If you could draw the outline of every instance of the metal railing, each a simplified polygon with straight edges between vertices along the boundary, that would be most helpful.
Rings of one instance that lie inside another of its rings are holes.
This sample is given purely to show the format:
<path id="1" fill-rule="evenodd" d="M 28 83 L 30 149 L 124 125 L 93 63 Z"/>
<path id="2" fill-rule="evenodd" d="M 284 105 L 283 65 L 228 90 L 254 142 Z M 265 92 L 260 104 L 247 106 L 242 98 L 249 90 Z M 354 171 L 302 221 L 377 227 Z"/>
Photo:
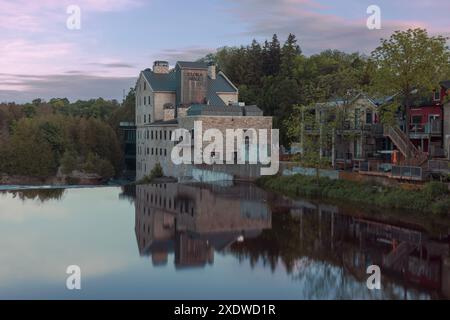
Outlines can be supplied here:
<path id="1" fill-rule="evenodd" d="M 431 171 L 437 171 L 446 172 L 450 172 L 450 161 L 446 160 L 429 160 L 428 163 L 428 169 Z"/>
<path id="2" fill-rule="evenodd" d="M 442 132 L 442 121 L 438 119 L 435 120 L 432 120 L 427 123 L 421 124 L 412 124 L 411 123 L 409 132 L 412 134 L 441 134 Z"/>
<path id="3" fill-rule="evenodd" d="M 373 163 L 369 161 L 361 161 L 359 164 L 359 172 L 377 172 L 385 176 L 398 179 L 419 180 L 423 180 L 423 170 L 421 167 L 413 166 L 401 166 L 393 165 L 389 163 Z"/>
<path id="4" fill-rule="evenodd" d="M 392 166 L 392 170 L 391 173 L 392 177 L 397 178 L 402 178 L 418 180 L 423 180 L 423 171 L 421 167 L 409 166 Z"/>

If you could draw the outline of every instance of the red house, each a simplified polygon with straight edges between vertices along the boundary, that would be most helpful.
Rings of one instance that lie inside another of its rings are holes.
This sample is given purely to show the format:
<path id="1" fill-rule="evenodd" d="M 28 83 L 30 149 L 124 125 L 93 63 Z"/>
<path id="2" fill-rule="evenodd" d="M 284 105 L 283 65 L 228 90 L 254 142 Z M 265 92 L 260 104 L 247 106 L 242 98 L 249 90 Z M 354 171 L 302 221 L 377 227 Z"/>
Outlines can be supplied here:
<path id="1" fill-rule="evenodd" d="M 443 140 L 443 103 L 444 99 L 447 94 L 447 90 L 443 87 L 439 90 L 434 91 L 432 97 L 424 102 L 419 103 L 415 106 L 410 107 L 408 111 L 409 123 L 409 137 L 414 144 L 422 151 L 427 153 L 432 157 L 444 157 Z"/>

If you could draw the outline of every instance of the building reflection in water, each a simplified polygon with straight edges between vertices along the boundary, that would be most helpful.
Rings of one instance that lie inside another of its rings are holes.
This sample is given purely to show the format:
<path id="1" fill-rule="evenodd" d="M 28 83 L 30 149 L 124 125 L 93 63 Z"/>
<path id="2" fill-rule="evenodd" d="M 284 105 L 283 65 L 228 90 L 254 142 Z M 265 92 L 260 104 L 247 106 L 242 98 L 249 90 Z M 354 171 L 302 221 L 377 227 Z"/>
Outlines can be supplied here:
<path id="1" fill-rule="evenodd" d="M 141 256 L 151 255 L 153 265 L 167 265 L 169 253 L 174 253 L 176 268 L 193 267 L 201 267 L 214 262 L 214 251 L 221 251 L 227 248 L 233 243 L 256 237 L 265 229 L 271 229 L 271 212 L 266 201 L 266 193 L 258 188 L 239 185 L 231 186 L 165 183 L 161 184 L 141 185 L 136 187 L 135 220 L 135 231 L 138 245 Z"/>
<path id="2" fill-rule="evenodd" d="M 450 298 L 450 233 L 447 227 L 432 236 L 418 226 L 405 226 L 393 222 L 379 221 L 367 215 L 347 213 L 338 207 L 304 201 L 296 201 L 281 196 L 270 200 L 273 213 L 272 228 L 263 239 L 233 245 L 230 249 L 238 255 L 248 255 L 254 258 L 269 257 L 270 261 L 276 262 L 282 260 L 288 272 L 296 269 L 296 264 L 306 257 L 316 261 L 322 261 L 330 265 L 338 265 L 349 275 L 364 283 L 368 276 L 366 272 L 368 266 L 373 265 L 380 266 L 384 282 L 396 283 L 403 286 L 404 299 L 409 297 L 409 288 L 427 292 L 433 297 L 441 297 Z M 291 243 L 298 243 L 294 247 Z"/>
<path id="3" fill-rule="evenodd" d="M 144 185 L 136 187 L 136 211 L 135 228 L 139 251 L 142 256 L 151 256 L 154 265 L 167 265 L 170 252 L 174 254 L 176 268 L 201 267 L 213 263 L 215 251 L 235 256 L 241 260 L 248 259 L 253 267 L 260 261 L 274 271 L 283 263 L 282 270 L 297 279 L 308 276 L 307 268 L 311 268 L 311 261 L 326 266 L 340 268 L 339 279 L 333 278 L 333 274 L 316 272 L 315 279 L 320 282 L 320 290 L 330 290 L 337 280 L 343 290 L 359 290 L 355 287 L 346 289 L 342 284 L 349 278 L 355 279 L 360 283 L 365 283 L 368 277 L 366 270 L 369 265 L 377 265 L 381 267 L 383 287 L 394 298 L 416 298 L 421 297 L 450 298 L 450 233 L 447 227 L 432 235 L 417 225 L 409 225 L 377 219 L 378 215 L 370 215 L 363 212 L 355 212 L 329 205 L 277 196 L 250 185 L 221 186 L 217 185 L 173 184 Z M 351 297 L 357 293 L 341 292 L 342 296 Z M 317 295 L 326 297 L 326 291 Z"/>

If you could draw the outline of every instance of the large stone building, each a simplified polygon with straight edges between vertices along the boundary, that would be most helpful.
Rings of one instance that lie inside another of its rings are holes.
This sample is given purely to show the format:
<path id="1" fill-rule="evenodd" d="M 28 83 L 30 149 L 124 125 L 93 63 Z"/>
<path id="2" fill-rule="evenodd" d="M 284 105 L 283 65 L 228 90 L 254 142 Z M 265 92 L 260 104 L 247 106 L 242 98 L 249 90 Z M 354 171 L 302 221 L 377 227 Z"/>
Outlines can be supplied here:
<path id="1" fill-rule="evenodd" d="M 270 130 L 272 126 L 272 118 L 263 116 L 262 112 L 257 106 L 246 106 L 238 101 L 238 89 L 226 76 L 223 72 L 216 72 L 216 67 L 202 62 L 177 62 L 175 67 L 170 70 L 168 62 L 162 61 L 156 61 L 152 69 L 146 69 L 141 72 L 136 84 L 136 126 L 137 130 L 136 163 L 136 178 L 140 179 L 149 174 L 153 167 L 158 163 L 162 166 L 165 175 L 180 178 L 190 175 L 191 165 L 175 165 L 171 160 L 171 153 L 175 143 L 171 140 L 174 129 L 183 128 L 193 133 L 195 119 L 203 122 L 202 132 L 212 127 L 224 133 L 226 129 L 240 128 L 245 130 L 249 128 Z"/>

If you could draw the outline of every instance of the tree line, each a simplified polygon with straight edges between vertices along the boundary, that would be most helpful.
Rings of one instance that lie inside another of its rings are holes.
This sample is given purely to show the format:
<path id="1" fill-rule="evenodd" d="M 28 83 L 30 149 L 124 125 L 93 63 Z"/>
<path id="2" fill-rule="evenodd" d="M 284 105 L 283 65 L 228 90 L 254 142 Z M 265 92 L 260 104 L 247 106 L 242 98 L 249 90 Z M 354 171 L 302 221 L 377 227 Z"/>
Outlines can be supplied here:
<path id="1" fill-rule="evenodd" d="M 272 38 L 261 43 L 255 40 L 249 45 L 237 47 L 223 47 L 201 59 L 202 61 L 214 63 L 236 84 L 239 90 L 240 100 L 249 104 L 256 104 L 268 115 L 274 117 L 274 127 L 280 129 L 282 143 L 287 144 L 294 138 L 287 131 L 297 131 L 287 125 L 299 125 L 299 119 L 286 123 L 292 117 L 295 106 L 305 106 L 334 99 L 342 99 L 360 92 L 366 92 L 375 97 L 384 97 L 397 94 L 396 103 L 386 111 L 395 112 L 407 105 L 411 105 L 413 99 L 411 92 L 418 88 L 422 94 L 438 87 L 439 82 L 450 76 L 450 52 L 446 43 L 448 39 L 442 36 L 430 36 L 425 29 L 411 29 L 404 31 L 397 31 L 388 39 L 381 39 L 379 46 L 369 55 L 358 53 L 348 53 L 331 49 L 309 56 L 303 54 L 295 35 L 290 34 L 282 45 L 275 33 Z"/>
<path id="2" fill-rule="evenodd" d="M 85 101 L 81 100 L 71 103 L 65 98 L 54 98 L 47 102 L 37 98 L 30 103 L 21 104 L 9 103 L 0 103 L 0 173 L 6 174 L 44 178 L 55 176 L 58 172 L 68 175 L 75 171 L 97 174 L 104 178 L 110 178 L 120 173 L 123 167 L 123 157 L 121 149 L 121 143 L 118 133 L 118 126 L 121 121 L 134 121 L 134 89 L 128 95 L 121 105 L 115 100 L 93 99 Z"/>

